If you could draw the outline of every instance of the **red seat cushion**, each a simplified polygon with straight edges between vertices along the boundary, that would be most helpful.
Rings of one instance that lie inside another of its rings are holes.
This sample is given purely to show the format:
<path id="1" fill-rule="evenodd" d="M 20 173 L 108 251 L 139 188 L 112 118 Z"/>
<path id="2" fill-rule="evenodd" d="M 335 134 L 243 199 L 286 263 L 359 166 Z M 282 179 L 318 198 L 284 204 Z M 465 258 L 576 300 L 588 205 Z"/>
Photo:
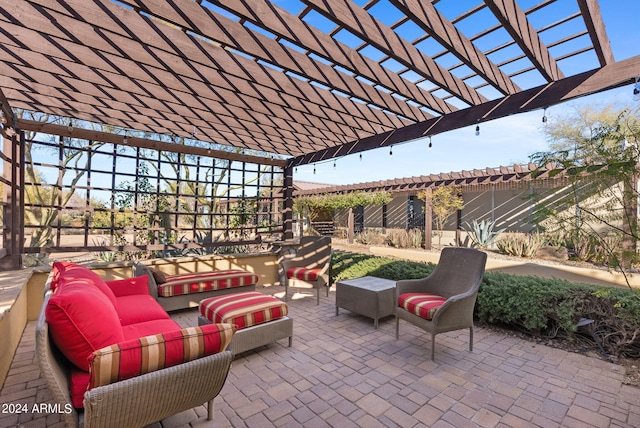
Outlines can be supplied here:
<path id="1" fill-rule="evenodd" d="M 295 267 L 287 270 L 287 278 L 292 279 L 297 279 L 305 281 L 314 281 L 318 280 L 318 278 L 322 269 L 310 269 L 299 267 Z"/>
<path id="2" fill-rule="evenodd" d="M 227 323 L 234 324 L 238 330 L 244 328 L 282 318 L 288 314 L 288 308 L 287 304 L 272 296 L 266 295 L 259 292 L 240 292 L 206 299 L 200 302 L 199 308 L 201 315 L 213 323 Z"/>
<path id="3" fill-rule="evenodd" d="M 189 294 L 214 290 L 244 286 L 257 284 L 259 277 L 253 273 L 241 270 L 223 270 L 204 273 L 169 275 L 166 276 L 166 282 L 158 285 L 158 295 L 164 297 Z"/>
<path id="4" fill-rule="evenodd" d="M 398 303 L 400 307 L 424 319 L 429 320 L 433 319 L 433 317 L 442 304 L 446 301 L 446 298 L 434 294 L 424 293 L 406 293 L 400 295 L 398 299 Z"/>

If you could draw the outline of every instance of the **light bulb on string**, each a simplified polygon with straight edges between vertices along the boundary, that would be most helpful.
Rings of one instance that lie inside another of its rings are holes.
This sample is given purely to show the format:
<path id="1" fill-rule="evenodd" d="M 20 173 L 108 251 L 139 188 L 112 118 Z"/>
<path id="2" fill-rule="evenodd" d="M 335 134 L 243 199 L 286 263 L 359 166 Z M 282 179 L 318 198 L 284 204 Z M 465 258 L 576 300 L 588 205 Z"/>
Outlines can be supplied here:
<path id="1" fill-rule="evenodd" d="M 390 146 L 389 156 L 392 157 L 393 155 L 393 145 Z"/>
<path id="2" fill-rule="evenodd" d="M 475 131 L 475 135 L 478 136 L 480 135 L 480 129 L 479 125 L 477 125 Z"/>
<path id="3" fill-rule="evenodd" d="M 428 150 L 431 151 L 433 145 L 432 144 L 432 138 L 430 135 L 429 138 Z"/>
<path id="4" fill-rule="evenodd" d="M 335 170 L 336 166 L 336 160 L 334 160 L 333 163 L 333 167 Z"/>
<path id="5" fill-rule="evenodd" d="M 542 119 L 543 124 L 547 122 L 547 118 L 546 113 L 547 108 L 545 106 Z"/>
<path id="6" fill-rule="evenodd" d="M 316 173 L 316 165 L 314 164 L 313 174 L 315 175 Z"/>
<path id="7" fill-rule="evenodd" d="M 363 157 L 362 153 L 360 153 L 359 156 L 360 161 L 362 161 Z"/>
<path id="8" fill-rule="evenodd" d="M 125 133 L 123 137 L 123 143 L 126 144 L 128 143 L 128 130 L 125 130 Z"/>
<path id="9" fill-rule="evenodd" d="M 73 125 L 71 120 L 70 119 L 68 126 L 68 131 L 71 133 L 73 130 Z"/>

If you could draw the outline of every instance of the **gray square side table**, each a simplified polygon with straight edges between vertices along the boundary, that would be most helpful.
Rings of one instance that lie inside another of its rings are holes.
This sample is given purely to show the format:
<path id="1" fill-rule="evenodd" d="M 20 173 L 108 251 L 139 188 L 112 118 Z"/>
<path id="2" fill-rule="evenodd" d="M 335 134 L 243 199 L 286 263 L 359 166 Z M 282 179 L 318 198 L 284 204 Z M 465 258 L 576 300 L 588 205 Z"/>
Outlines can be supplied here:
<path id="1" fill-rule="evenodd" d="M 374 322 L 374 328 L 378 329 L 378 319 L 394 314 L 394 309 L 395 281 L 371 276 L 340 281 L 336 283 L 336 316 L 339 315 L 339 308 L 346 309 L 357 314 L 373 318 Z"/>

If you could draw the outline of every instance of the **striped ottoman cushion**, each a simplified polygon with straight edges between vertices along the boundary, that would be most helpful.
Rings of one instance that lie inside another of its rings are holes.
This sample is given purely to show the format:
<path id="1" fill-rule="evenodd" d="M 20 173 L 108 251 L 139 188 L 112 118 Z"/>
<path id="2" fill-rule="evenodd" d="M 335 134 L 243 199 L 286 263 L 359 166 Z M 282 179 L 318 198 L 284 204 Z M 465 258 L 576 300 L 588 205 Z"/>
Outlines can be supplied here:
<path id="1" fill-rule="evenodd" d="M 424 293 L 406 293 L 400 295 L 398 299 L 398 303 L 400 307 L 424 319 L 429 320 L 433 319 L 434 315 L 440 307 L 446 300 L 445 298 L 434 294 Z"/>
<path id="2" fill-rule="evenodd" d="M 256 274 L 242 270 L 223 270 L 214 272 L 189 274 L 169 275 L 166 276 L 166 282 L 158 285 L 158 295 L 164 297 L 189 294 L 214 290 L 237 287 L 256 284 L 259 278 Z"/>
<path id="3" fill-rule="evenodd" d="M 288 269 L 287 274 L 287 278 L 292 279 L 299 279 L 305 281 L 316 281 L 322 269 L 309 269 L 297 267 Z"/>
<path id="4" fill-rule="evenodd" d="M 238 330 L 252 326 L 264 323 L 284 317 L 288 314 L 288 308 L 287 304 L 272 296 L 266 295 L 259 292 L 240 292 L 206 299 L 200 302 L 199 307 L 201 315 L 213 323 L 227 323 L 235 325 Z"/>

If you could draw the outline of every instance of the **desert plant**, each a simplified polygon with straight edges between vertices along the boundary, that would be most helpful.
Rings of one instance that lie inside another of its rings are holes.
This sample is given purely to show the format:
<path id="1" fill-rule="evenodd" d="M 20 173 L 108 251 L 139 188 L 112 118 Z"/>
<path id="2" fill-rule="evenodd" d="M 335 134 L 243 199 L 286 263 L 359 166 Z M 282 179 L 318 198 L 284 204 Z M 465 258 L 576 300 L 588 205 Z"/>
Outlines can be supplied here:
<path id="1" fill-rule="evenodd" d="M 385 237 L 380 232 L 373 229 L 365 229 L 360 233 L 356 234 L 354 239 L 358 243 L 364 245 L 382 245 L 385 241 Z"/>
<path id="2" fill-rule="evenodd" d="M 495 230 L 496 221 L 482 220 L 479 224 L 477 220 L 473 220 L 471 225 L 467 222 L 465 223 L 467 227 L 465 230 L 468 234 L 472 242 L 472 245 L 481 249 L 486 249 L 493 246 L 497 237 L 506 230 L 505 228 L 497 230 Z"/>
<path id="3" fill-rule="evenodd" d="M 408 231 L 409 245 L 412 248 L 421 248 L 423 244 L 424 236 L 424 234 L 422 230 L 418 229 L 412 229 Z"/>
<path id="4" fill-rule="evenodd" d="M 406 230 L 394 230 L 396 229 L 390 231 L 387 235 L 386 241 L 388 245 L 393 247 L 400 248 L 407 248 L 409 245 L 409 238 L 408 234 Z"/>
<path id="5" fill-rule="evenodd" d="M 528 234 L 515 232 L 513 233 L 504 233 L 496 240 L 495 244 L 501 253 L 518 257 L 533 257 L 541 246 L 546 242 L 544 236 L 539 233 L 534 233 Z"/>

